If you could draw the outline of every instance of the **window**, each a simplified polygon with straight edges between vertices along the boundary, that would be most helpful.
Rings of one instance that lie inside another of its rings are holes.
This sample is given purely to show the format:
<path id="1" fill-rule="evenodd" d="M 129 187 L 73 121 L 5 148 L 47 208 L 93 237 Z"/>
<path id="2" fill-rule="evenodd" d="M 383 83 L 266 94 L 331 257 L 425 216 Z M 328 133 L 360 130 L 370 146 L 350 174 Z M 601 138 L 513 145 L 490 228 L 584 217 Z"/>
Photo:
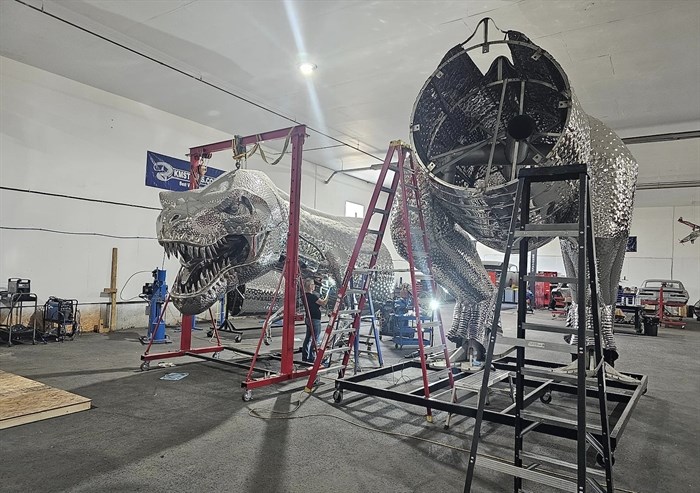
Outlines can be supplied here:
<path id="1" fill-rule="evenodd" d="M 360 204 L 354 203 L 346 200 L 345 205 L 345 216 L 347 217 L 364 218 L 364 206 Z"/>

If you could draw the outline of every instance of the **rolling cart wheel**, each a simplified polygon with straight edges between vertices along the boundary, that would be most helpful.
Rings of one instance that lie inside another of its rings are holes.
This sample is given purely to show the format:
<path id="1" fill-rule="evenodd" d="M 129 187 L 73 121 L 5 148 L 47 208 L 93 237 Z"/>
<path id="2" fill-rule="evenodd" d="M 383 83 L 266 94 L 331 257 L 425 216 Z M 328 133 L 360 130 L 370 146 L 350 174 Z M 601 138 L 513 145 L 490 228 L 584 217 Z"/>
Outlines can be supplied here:
<path id="1" fill-rule="evenodd" d="M 243 335 L 239 334 L 235 336 L 234 342 L 239 343 L 242 341 L 242 336 Z"/>
<path id="2" fill-rule="evenodd" d="M 143 361 L 140 366 L 140 370 L 142 371 L 146 371 L 150 369 L 150 362 L 148 361 Z"/>
<path id="3" fill-rule="evenodd" d="M 382 337 L 384 336 L 380 335 L 379 338 L 380 341 L 382 341 Z M 698 320 L 700 321 L 700 317 Z"/>
<path id="4" fill-rule="evenodd" d="M 251 390 L 247 390 L 243 392 L 242 396 L 242 400 L 245 402 L 249 402 L 252 398 L 252 392 Z"/>
<path id="5" fill-rule="evenodd" d="M 213 335 L 213 330 L 209 330 L 206 335 L 208 337 L 212 337 Z"/>
<path id="6" fill-rule="evenodd" d="M 549 404 L 550 403 L 552 399 L 551 392 L 550 393 L 542 394 L 544 395 L 540 396 L 540 401 L 545 404 Z"/>
<path id="7" fill-rule="evenodd" d="M 220 352 L 215 352 L 212 354 L 212 358 L 216 359 L 220 359 Z"/>
<path id="8" fill-rule="evenodd" d="M 395 349 L 399 349 L 399 345 L 396 343 L 395 342 L 394 347 Z"/>
<path id="9" fill-rule="evenodd" d="M 342 389 L 336 389 L 333 393 L 333 399 L 335 403 L 339 404 L 342 402 L 343 398 L 343 393 Z"/>
<path id="10" fill-rule="evenodd" d="M 597 454 L 596 457 L 596 462 L 600 467 L 604 468 L 604 462 L 603 457 L 601 454 Z M 611 453 L 611 460 L 613 467 L 615 463 L 615 457 L 613 453 Z"/>

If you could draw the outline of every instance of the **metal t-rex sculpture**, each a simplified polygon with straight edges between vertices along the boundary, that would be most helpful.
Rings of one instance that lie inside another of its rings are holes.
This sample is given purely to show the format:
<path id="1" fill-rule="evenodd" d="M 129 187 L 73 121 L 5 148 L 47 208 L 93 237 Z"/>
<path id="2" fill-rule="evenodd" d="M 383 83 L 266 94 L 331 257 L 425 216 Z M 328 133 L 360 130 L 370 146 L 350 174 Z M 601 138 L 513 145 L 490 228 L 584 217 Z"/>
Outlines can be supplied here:
<path id="1" fill-rule="evenodd" d="M 494 30 L 503 35 L 502 39 L 488 39 L 489 18 L 478 23 L 484 26 L 484 40 L 469 44 L 473 36 L 449 51 L 423 86 L 413 108 L 411 130 L 413 144 L 422 163 L 420 183 L 436 278 L 455 295 L 457 302 L 449 337 L 454 340 L 463 339 L 482 352 L 487 336 L 486 323 L 495 305 L 495 288 L 489 280 L 469 236 L 494 249 L 504 251 L 514 203 L 517 169 L 526 166 L 542 167 L 581 163 L 587 164 L 591 180 L 603 330 L 606 359 L 611 362 L 618 357 L 612 329 L 617 288 L 630 226 L 638 165 L 617 135 L 601 122 L 583 112 L 564 72 L 552 56 L 519 32 Z M 574 222 L 577 214 L 577 197 L 573 185 L 565 182 L 533 185 L 531 223 Z M 567 274 L 574 277 L 577 264 L 576 242 L 562 239 L 561 246 Z M 497 56 L 483 74 L 473 59 L 477 49 L 481 55 L 499 48 L 504 55 Z M 401 218 L 395 213 L 392 229 L 394 242 L 401 255 L 405 256 Z M 542 239 L 531 246 L 541 246 L 550 240 Z"/>
<path id="2" fill-rule="evenodd" d="M 171 298 L 178 309 L 186 314 L 197 314 L 206 310 L 227 292 L 252 281 L 258 281 L 245 295 L 256 292 L 265 298 L 269 306 L 279 278 L 275 271 L 279 272 L 283 269 L 288 227 L 289 202 L 287 195 L 279 190 L 262 171 L 239 169 L 222 175 L 204 189 L 182 192 L 161 192 L 160 197 L 163 209 L 157 220 L 158 240 L 167 253 L 178 256 L 182 266 L 171 288 Z M 301 212 L 299 244 L 301 275 L 328 276 L 340 285 L 361 225 L 360 219 L 329 215 L 303 206 Z M 381 270 L 373 284 L 373 293 L 377 300 L 387 300 L 393 286 L 392 259 L 386 247 L 381 248 L 377 266 Z M 370 254 L 361 254 L 359 262 L 368 262 Z M 371 251 L 371 237 L 366 246 Z"/>

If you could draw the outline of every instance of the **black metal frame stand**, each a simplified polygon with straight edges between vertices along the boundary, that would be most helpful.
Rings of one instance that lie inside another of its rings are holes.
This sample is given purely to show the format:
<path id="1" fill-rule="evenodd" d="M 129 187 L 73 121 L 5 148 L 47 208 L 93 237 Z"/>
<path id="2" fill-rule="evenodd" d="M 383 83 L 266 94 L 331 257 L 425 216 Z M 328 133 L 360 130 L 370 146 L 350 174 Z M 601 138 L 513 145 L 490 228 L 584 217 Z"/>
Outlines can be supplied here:
<path id="1" fill-rule="evenodd" d="M 582 434 L 591 443 L 599 444 L 609 443 L 610 455 L 617 446 L 640 398 L 647 390 L 648 377 L 640 374 L 620 373 L 618 378 L 604 381 L 602 364 L 596 365 L 598 379 L 595 386 L 585 388 L 585 396 L 606 403 L 606 426 L 588 426 L 589 433 L 579 433 L 579 421 L 524 412 L 526 408 L 538 400 L 548 402 L 553 392 L 577 397 L 577 403 L 585 403 L 578 376 L 559 372 L 565 365 L 558 363 L 502 354 L 498 356 L 493 354 L 493 347 L 490 343 L 489 364 L 484 365 L 484 369 L 461 371 L 455 367 L 451 370 L 455 387 L 464 388 L 459 384 L 469 377 L 490 381 L 486 370 L 491 368 L 513 374 L 520 371 L 517 401 L 503 408 L 492 402 L 490 408 L 484 409 L 484 401 L 479 406 L 469 405 L 468 399 L 487 397 L 488 393 L 479 390 L 460 392 L 458 403 L 450 399 L 449 380 L 444 367 L 430 366 L 430 407 L 434 410 L 471 418 L 479 418 L 479 428 L 483 421 L 518 428 L 520 439 L 528 433 L 558 437 L 578 441 Z M 337 391 L 347 390 L 422 407 L 426 404 L 423 386 L 416 379 L 416 389 L 400 390 L 388 383 L 387 375 L 402 374 L 406 369 L 416 374 L 421 370 L 420 361 L 405 361 L 396 364 L 335 380 Z M 569 491 L 586 491 L 586 485 L 580 490 L 576 480 L 570 479 L 570 472 L 578 470 L 578 464 L 569 464 L 563 477 L 555 477 L 533 469 L 535 464 L 561 465 L 542 457 L 520 450 L 520 457 L 531 461 L 529 469 L 519 468 L 515 472 L 524 472 L 523 477 Z M 529 224 L 520 228 L 519 239 L 539 229 L 538 236 L 583 236 L 592 240 L 593 236 L 587 201 L 583 199 L 580 217 L 586 218 L 587 228 L 580 228 L 576 225 L 549 225 L 565 231 L 542 231 L 543 226 Z M 553 349 L 575 354 L 585 354 L 585 335 L 578 340 L 582 343 L 573 347 L 563 343 L 538 343 L 537 349 Z M 549 180 L 578 179 L 585 175 L 585 166 L 558 168 Z M 478 464 L 509 473 L 515 467 L 512 463 L 479 456 Z M 542 329 L 572 335 L 572 329 L 525 323 L 523 314 L 519 324 L 521 331 Z M 595 267 L 594 246 L 591 241 L 589 254 L 580 256 L 581 273 L 586 271 L 586 259 Z M 588 484 L 593 491 L 606 491 L 596 484 Z M 595 470 L 590 472 L 604 478 L 607 472 Z M 527 268 L 521 267 L 525 283 L 533 277 L 524 275 Z M 585 330 L 587 324 L 579 323 L 580 330 Z M 588 199 L 586 179 L 586 192 L 583 198 Z M 596 355 L 596 361 L 600 361 L 601 355 Z M 586 293 L 585 289 L 579 289 L 579 293 Z M 524 345 L 519 351 L 524 354 Z M 597 315 L 594 323 L 598 326 Z M 518 292 L 526 294 L 522 288 Z"/>

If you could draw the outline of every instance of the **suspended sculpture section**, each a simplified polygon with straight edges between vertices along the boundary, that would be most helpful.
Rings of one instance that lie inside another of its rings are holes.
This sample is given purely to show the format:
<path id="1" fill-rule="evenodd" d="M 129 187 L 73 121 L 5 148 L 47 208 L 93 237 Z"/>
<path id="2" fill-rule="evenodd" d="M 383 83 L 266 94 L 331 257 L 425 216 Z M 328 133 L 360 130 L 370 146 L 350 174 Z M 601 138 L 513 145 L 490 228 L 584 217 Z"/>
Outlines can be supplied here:
<path id="1" fill-rule="evenodd" d="M 563 69 L 551 55 L 520 32 L 495 30 L 499 39 L 489 38 L 490 19 L 483 19 L 484 39 L 474 40 L 475 36 L 449 50 L 420 90 L 412 112 L 411 131 L 412 143 L 422 163 L 420 185 L 433 251 L 432 256 L 438 282 L 449 289 L 457 299 L 450 339 L 467 343 L 482 353 L 486 338 L 486 323 L 495 306 L 495 289 L 484 269 L 470 236 L 487 246 L 501 251 L 505 248 L 516 188 L 518 170 L 524 167 L 551 167 L 572 164 L 586 164 L 591 178 L 598 268 L 601 292 L 603 334 L 606 357 L 611 362 L 618 357 L 613 333 L 614 305 L 630 227 L 637 174 L 637 163 L 619 137 L 603 123 L 584 112 Z M 575 222 L 578 208 L 576 187 L 568 182 L 533 184 L 530 222 L 535 224 Z M 570 239 L 560 240 L 567 275 L 574 277 L 577 263 L 577 246 Z M 392 237 L 401 255 L 406 256 L 404 234 L 398 210 L 392 224 Z M 476 57 L 488 57 L 496 48 L 509 54 L 495 56 L 484 72 L 477 66 Z M 533 248 L 546 244 L 550 237 L 530 241 Z"/>

